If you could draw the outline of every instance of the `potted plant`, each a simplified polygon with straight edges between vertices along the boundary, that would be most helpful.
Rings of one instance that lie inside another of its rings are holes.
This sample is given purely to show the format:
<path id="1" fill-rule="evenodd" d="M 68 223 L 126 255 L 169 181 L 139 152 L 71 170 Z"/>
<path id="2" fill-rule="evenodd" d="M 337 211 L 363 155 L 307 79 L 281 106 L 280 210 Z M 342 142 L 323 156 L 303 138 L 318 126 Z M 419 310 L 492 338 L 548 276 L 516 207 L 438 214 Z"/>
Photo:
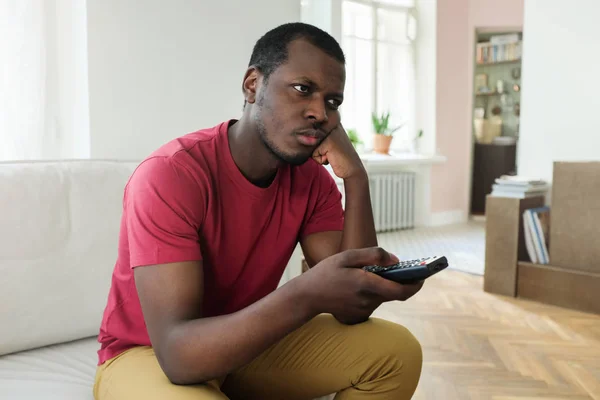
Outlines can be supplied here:
<path id="1" fill-rule="evenodd" d="M 357 130 L 353 128 L 347 130 L 347 134 L 353 146 L 354 146 L 356 150 L 358 146 L 363 143 L 359 136 L 358 135 Z"/>
<path id="2" fill-rule="evenodd" d="M 389 122 L 390 112 L 384 113 L 380 116 L 373 112 L 372 115 L 372 120 L 374 131 L 374 138 L 373 145 L 375 153 L 385 154 L 389 154 L 390 146 L 395 132 L 404 126 L 406 122 L 394 128 L 389 128 Z"/>

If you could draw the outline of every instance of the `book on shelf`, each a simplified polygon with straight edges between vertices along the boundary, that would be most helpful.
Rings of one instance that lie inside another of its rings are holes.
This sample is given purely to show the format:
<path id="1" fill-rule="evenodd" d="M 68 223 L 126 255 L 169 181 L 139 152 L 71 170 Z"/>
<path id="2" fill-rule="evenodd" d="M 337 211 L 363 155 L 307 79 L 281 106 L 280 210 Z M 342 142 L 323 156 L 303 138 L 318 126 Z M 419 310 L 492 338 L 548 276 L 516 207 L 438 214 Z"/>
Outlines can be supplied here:
<path id="1" fill-rule="evenodd" d="M 499 62 L 513 61 L 517 61 L 521 59 L 522 51 L 522 43 L 516 36 L 516 40 L 510 39 L 499 41 L 490 40 L 489 42 L 482 42 L 477 44 L 476 49 L 476 60 L 477 64 L 487 64 Z"/>
<path id="2" fill-rule="evenodd" d="M 503 197 L 518 198 L 522 199 L 527 198 L 539 196 L 545 196 L 547 193 L 547 189 L 539 189 L 535 188 L 531 189 L 512 188 L 508 188 L 504 186 L 500 186 L 495 183 L 492 187 L 492 191 L 491 195 L 495 197 Z"/>
<path id="3" fill-rule="evenodd" d="M 546 206 L 528 209 L 523 212 L 523 225 L 526 249 L 532 263 L 541 264 L 549 264 L 549 254 L 548 250 L 549 242 L 550 214 L 550 208 Z"/>
<path id="4" fill-rule="evenodd" d="M 545 180 L 538 178 L 519 175 L 503 175 L 496 179 L 496 183 L 500 184 L 511 185 L 547 185 L 547 182 Z"/>

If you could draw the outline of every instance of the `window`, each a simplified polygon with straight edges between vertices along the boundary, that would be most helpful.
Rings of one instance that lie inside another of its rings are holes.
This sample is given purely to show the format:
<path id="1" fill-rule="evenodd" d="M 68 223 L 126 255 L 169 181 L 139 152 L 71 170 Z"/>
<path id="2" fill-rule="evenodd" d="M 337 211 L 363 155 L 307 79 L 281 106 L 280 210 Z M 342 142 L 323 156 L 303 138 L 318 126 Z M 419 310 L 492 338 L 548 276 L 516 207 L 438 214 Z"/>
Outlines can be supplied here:
<path id="1" fill-rule="evenodd" d="M 90 152 L 88 86 L 86 3 L 78 0 L 49 1 L 43 0 L 0 0 L 0 161 L 76 158 L 88 158 Z"/>
<path id="2" fill-rule="evenodd" d="M 42 144 L 45 131 L 47 114 L 47 58 L 48 47 L 45 32 L 45 16 L 46 8 L 43 0 L 15 1 L 0 0 L 0 67 L 0 161 L 22 159 L 40 158 L 42 151 Z"/>
<path id="3" fill-rule="evenodd" d="M 394 127 L 406 123 L 394 136 L 391 149 L 399 150 L 408 138 L 414 137 L 414 106 L 415 102 L 414 41 L 415 21 L 413 13 L 414 0 L 342 0 L 342 46 L 347 58 L 345 99 L 341 111 L 345 129 L 356 129 L 367 151 L 372 148 L 372 131 L 371 112 L 381 113 L 390 111 L 390 126 Z"/>

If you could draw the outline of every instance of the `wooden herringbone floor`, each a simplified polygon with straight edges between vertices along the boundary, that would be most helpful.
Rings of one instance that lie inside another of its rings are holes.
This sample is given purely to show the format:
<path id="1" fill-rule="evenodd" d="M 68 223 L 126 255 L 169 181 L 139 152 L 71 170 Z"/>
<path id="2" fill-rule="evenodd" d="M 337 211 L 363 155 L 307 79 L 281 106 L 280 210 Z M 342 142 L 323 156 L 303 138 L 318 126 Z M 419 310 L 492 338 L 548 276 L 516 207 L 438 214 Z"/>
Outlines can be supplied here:
<path id="1" fill-rule="evenodd" d="M 400 323 L 409 328 L 422 343 L 424 354 L 424 366 L 421 380 L 414 400 L 491 399 L 495 400 L 570 399 L 600 399 L 600 316 L 587 314 L 527 301 L 488 294 L 482 291 L 483 278 L 452 270 L 446 270 L 428 280 L 420 293 L 409 301 L 384 304 L 375 315 Z"/>

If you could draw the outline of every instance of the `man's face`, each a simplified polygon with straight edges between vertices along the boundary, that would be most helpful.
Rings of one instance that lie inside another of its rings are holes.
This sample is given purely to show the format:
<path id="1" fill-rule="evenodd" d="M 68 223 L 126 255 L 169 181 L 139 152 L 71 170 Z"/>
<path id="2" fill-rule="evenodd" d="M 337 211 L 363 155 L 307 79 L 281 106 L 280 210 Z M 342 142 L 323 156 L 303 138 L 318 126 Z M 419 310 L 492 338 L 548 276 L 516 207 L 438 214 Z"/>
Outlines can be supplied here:
<path id="1" fill-rule="evenodd" d="M 299 165 L 305 162 L 319 145 L 341 121 L 338 106 L 342 103 L 345 80 L 345 69 L 344 65 L 307 41 L 299 39 L 290 43 L 288 47 L 288 60 L 280 66 L 270 75 L 266 86 L 263 80 L 257 89 L 256 102 L 253 108 L 253 117 L 258 126 L 262 141 L 280 160 L 293 165 Z"/>

